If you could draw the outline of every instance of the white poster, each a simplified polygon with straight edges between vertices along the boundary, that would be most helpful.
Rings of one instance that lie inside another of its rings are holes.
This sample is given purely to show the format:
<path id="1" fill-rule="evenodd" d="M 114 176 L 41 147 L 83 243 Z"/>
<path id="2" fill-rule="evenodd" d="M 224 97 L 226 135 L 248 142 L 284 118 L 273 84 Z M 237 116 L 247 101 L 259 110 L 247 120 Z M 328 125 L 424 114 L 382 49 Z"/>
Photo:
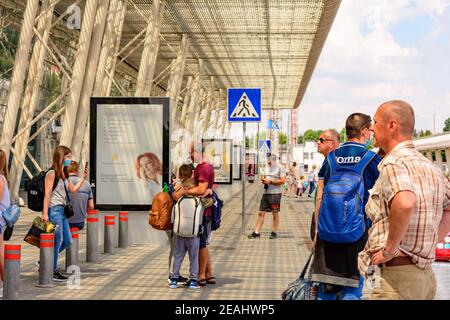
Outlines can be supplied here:
<path id="1" fill-rule="evenodd" d="M 163 105 L 157 104 L 134 104 L 130 105 L 118 104 L 97 104 L 96 153 L 96 204 L 121 205 L 147 205 L 151 204 L 154 196 L 162 190 L 163 162 Z"/>

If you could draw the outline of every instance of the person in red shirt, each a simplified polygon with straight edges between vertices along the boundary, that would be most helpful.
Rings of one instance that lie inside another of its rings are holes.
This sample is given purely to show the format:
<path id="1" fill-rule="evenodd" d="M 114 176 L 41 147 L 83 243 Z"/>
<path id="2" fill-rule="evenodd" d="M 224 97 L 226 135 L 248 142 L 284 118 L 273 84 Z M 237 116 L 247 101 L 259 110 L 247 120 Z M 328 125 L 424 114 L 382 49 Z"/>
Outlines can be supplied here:
<path id="1" fill-rule="evenodd" d="M 194 179 L 198 182 L 198 186 L 188 190 L 179 189 L 172 195 L 176 201 L 184 194 L 201 197 L 205 194 L 208 189 L 212 189 L 214 185 L 214 170 L 212 165 L 206 161 L 203 157 L 204 148 L 201 142 L 191 143 L 190 156 L 193 163 L 198 163 L 194 171 Z M 216 282 L 214 275 L 213 277 L 211 259 L 208 248 L 211 231 L 211 217 L 212 213 L 211 208 L 207 208 L 204 210 L 203 221 L 203 233 L 200 237 L 199 266 L 198 284 L 201 286 L 205 286 L 207 284 L 215 284 Z"/>

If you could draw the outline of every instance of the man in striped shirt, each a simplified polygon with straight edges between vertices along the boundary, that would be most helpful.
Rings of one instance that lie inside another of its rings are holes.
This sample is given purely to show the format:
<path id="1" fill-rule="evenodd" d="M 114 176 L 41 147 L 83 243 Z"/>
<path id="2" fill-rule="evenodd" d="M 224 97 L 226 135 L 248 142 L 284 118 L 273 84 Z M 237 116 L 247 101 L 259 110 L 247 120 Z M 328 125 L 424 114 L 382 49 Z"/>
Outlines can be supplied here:
<path id="1" fill-rule="evenodd" d="M 436 281 L 431 265 L 435 258 L 434 254 L 437 243 L 443 239 L 446 233 L 450 231 L 450 184 L 441 171 L 415 149 L 412 140 L 415 119 L 412 107 L 404 101 L 394 100 L 382 104 L 377 110 L 371 129 L 374 133 L 377 145 L 386 152 L 386 156 L 379 165 L 380 176 L 370 193 L 369 201 L 366 206 L 366 213 L 373 223 L 369 231 L 369 237 L 365 248 L 359 255 L 359 269 L 362 275 L 368 276 L 377 264 L 381 269 L 380 285 L 371 292 L 371 299 L 433 299 L 436 292 Z"/>

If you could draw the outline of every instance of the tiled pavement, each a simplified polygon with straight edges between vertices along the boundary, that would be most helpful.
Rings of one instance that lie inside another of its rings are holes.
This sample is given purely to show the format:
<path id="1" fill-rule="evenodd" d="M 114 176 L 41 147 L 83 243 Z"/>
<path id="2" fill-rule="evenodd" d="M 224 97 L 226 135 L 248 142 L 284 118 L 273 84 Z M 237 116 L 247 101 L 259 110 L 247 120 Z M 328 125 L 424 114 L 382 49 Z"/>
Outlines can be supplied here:
<path id="1" fill-rule="evenodd" d="M 260 239 L 247 239 L 246 235 L 241 235 L 241 199 L 239 194 L 225 204 L 223 220 L 221 228 L 213 234 L 210 248 L 217 284 L 207 286 L 198 290 L 191 290 L 181 287 L 177 289 L 169 289 L 167 283 L 169 246 L 143 245 L 133 245 L 126 249 L 117 249 L 114 255 L 101 255 L 99 263 L 85 263 L 85 230 L 80 235 L 80 250 L 81 284 L 80 289 L 68 289 L 65 284 L 57 284 L 56 288 L 46 289 L 36 288 L 38 274 L 34 264 L 39 254 L 38 249 L 26 244 L 22 240 L 35 214 L 25 209 L 10 243 L 22 243 L 21 299 L 163 299 L 167 300 L 190 299 L 219 299 L 232 300 L 249 299 L 253 300 L 268 299 L 280 299 L 280 294 L 290 282 L 296 278 L 308 255 L 310 246 L 309 235 L 309 226 L 312 209 L 312 200 L 306 197 L 299 199 L 283 198 L 281 216 L 281 222 L 277 239 L 270 240 L 271 214 L 267 215 Z M 251 232 L 255 222 L 260 192 L 260 184 L 249 184 L 246 198 L 248 202 L 248 220 L 246 234 Z M 440 263 L 435 265 L 439 282 L 437 299 L 450 299 L 450 263 Z M 186 256 L 182 269 L 182 275 L 188 275 L 188 257 Z M 65 255 L 60 254 L 62 266 Z"/>

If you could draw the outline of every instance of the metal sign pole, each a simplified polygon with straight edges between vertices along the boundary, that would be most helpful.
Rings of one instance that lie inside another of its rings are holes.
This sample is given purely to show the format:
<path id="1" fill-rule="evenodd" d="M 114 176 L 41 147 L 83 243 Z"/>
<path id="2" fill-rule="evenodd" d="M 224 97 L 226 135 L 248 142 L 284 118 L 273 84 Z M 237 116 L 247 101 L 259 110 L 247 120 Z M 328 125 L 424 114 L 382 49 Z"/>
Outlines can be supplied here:
<path id="1" fill-rule="evenodd" d="M 243 122 L 243 146 L 242 151 L 243 149 L 241 163 L 242 163 L 241 167 L 242 173 L 242 234 L 245 235 L 245 184 L 245 169 L 246 171 L 245 164 L 246 144 L 246 122 Z"/>

